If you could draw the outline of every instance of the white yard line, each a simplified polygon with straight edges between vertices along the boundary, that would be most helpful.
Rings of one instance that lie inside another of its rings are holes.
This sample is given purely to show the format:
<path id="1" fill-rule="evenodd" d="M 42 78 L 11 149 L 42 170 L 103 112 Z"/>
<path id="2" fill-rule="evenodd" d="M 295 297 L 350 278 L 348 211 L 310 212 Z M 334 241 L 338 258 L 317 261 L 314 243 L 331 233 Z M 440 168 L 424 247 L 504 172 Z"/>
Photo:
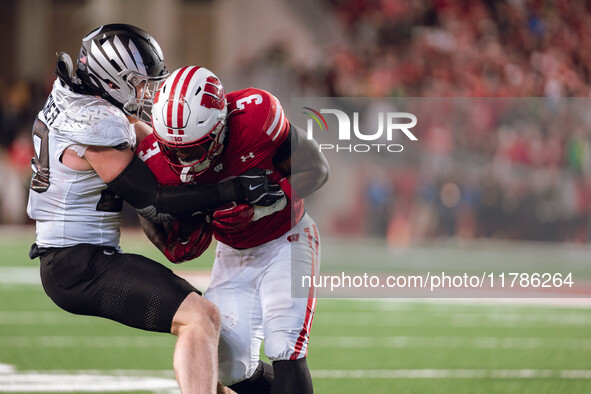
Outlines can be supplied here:
<path id="1" fill-rule="evenodd" d="M 38 265 L 34 267 L 18 267 L 8 266 L 0 267 L 0 285 L 41 285 L 40 274 Z"/>
<path id="2" fill-rule="evenodd" d="M 15 372 L 16 370 L 14 366 L 9 364 L 1 364 L 0 362 L 0 374 L 4 374 L 11 373 Z"/>
<path id="3" fill-rule="evenodd" d="M 75 375 L 71 374 L 65 375 L 35 374 L 16 374 L 14 375 L 0 375 L 0 392 L 69 392 L 73 391 L 86 392 L 115 392 L 145 390 L 152 392 L 164 390 L 170 390 L 178 388 L 177 382 L 173 379 L 142 377 L 132 377 L 92 375 Z"/>
<path id="4" fill-rule="evenodd" d="M 16 371 L 12 365 L 0 364 L 0 392 L 69 392 L 73 391 L 86 392 L 113 392 L 145 390 L 153 393 L 168 394 L 176 394 L 180 392 L 172 371 L 115 370 L 111 371 L 91 370 L 67 371 Z"/>
<path id="5" fill-rule="evenodd" d="M 506 370 L 496 369 L 491 370 L 481 369 L 396 369 L 392 370 L 311 370 L 312 378 L 335 379 L 341 379 L 345 378 L 354 379 L 591 379 L 591 370 L 560 370 L 538 369 L 510 369 Z"/>

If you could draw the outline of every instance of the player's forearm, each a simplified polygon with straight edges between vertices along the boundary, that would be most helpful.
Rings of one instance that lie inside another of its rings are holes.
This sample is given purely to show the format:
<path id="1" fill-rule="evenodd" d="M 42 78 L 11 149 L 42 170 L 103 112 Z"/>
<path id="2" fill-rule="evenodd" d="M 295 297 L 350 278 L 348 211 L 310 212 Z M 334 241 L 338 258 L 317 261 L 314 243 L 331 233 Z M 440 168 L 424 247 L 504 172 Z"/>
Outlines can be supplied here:
<path id="1" fill-rule="evenodd" d="M 197 212 L 215 208 L 219 206 L 240 199 L 239 191 L 237 185 L 232 181 L 210 185 L 184 185 L 163 187 L 158 184 L 154 176 L 146 165 L 135 156 L 128 165 L 115 179 L 108 183 L 111 190 L 133 206 L 144 217 L 152 222 L 164 222 L 193 216 Z"/>
<path id="2" fill-rule="evenodd" d="M 144 218 L 140 215 L 138 215 L 142 229 L 150 241 L 163 253 L 166 246 L 167 239 L 167 235 L 165 231 L 164 226 L 160 224 L 153 223 Z"/>

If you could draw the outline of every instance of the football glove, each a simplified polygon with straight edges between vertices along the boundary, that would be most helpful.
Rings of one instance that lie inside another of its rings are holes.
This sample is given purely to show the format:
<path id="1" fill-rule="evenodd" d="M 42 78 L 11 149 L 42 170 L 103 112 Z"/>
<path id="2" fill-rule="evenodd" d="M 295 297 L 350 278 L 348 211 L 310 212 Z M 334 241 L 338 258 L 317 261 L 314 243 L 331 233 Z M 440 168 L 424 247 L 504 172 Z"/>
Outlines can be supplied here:
<path id="1" fill-rule="evenodd" d="M 178 221 L 172 222 L 168 235 L 167 244 L 164 250 L 164 254 L 168 260 L 174 263 L 179 263 L 191 260 L 200 256 L 210 246 L 212 239 L 213 230 L 212 225 L 202 220 L 198 222 L 191 222 L 192 226 L 188 231 L 186 223 Z"/>
<path id="2" fill-rule="evenodd" d="M 267 206 L 271 205 L 282 198 L 284 194 L 279 185 L 272 182 L 266 177 L 272 173 L 272 170 L 252 169 L 247 171 L 243 174 L 231 180 L 235 183 L 239 196 L 239 200 L 242 200 L 254 205 Z"/>
<path id="3" fill-rule="evenodd" d="M 252 220 L 254 216 L 254 212 L 255 208 L 251 205 L 247 204 L 232 204 L 229 206 L 222 207 L 213 213 L 212 220 L 212 227 L 216 230 L 228 234 L 237 232 L 248 225 Z"/>
<path id="4" fill-rule="evenodd" d="M 236 232 L 247 226 L 251 222 L 253 222 L 279 211 L 283 210 L 287 205 L 287 198 L 285 196 L 268 206 L 263 206 L 244 204 L 234 204 L 228 207 L 219 209 L 213 213 L 212 224 L 215 230 L 226 233 L 227 234 Z"/>

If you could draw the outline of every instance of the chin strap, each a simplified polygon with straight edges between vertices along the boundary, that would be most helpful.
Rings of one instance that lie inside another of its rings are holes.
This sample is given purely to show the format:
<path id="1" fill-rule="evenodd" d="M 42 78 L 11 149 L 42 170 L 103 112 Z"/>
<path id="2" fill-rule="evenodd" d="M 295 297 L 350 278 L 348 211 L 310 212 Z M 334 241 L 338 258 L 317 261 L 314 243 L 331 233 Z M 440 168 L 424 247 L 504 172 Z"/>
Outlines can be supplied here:
<path id="1" fill-rule="evenodd" d="M 183 183 L 188 183 L 193 181 L 195 177 L 191 172 L 190 174 L 190 172 L 192 168 L 190 167 L 184 167 L 181 172 L 180 177 L 180 178 Z"/>

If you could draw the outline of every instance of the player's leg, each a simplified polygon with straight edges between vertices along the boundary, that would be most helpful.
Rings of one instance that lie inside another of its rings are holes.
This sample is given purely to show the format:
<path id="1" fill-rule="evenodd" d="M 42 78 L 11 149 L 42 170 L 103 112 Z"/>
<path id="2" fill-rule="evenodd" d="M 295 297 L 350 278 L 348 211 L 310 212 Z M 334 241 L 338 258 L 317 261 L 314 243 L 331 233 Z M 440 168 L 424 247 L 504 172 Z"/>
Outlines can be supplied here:
<path id="1" fill-rule="evenodd" d="M 230 386 L 232 390 L 239 394 L 270 394 L 274 380 L 274 373 L 273 366 L 270 364 L 259 360 L 257 368 L 251 377 Z"/>
<path id="2" fill-rule="evenodd" d="M 173 367 L 182 393 L 215 393 L 218 379 L 217 366 L 217 351 L 220 327 L 220 317 L 218 309 L 210 302 L 199 295 L 194 287 L 162 265 L 139 255 L 122 254 L 116 264 L 125 266 L 126 270 L 119 270 L 117 277 L 129 278 L 138 281 L 131 291 L 136 291 L 136 301 L 130 307 L 144 309 L 144 321 L 148 323 L 152 315 L 160 316 L 156 319 L 164 324 L 158 330 L 165 329 L 178 337 L 173 358 Z M 143 305 L 140 300 L 146 300 Z"/>
<path id="3" fill-rule="evenodd" d="M 219 243 L 216 253 L 216 259 L 212 272 L 212 280 L 204 296 L 220 309 L 222 326 L 218 351 L 219 361 L 219 381 L 234 389 L 234 384 L 247 380 L 255 374 L 259 365 L 259 352 L 262 339 L 261 306 L 256 290 L 261 274 L 256 265 L 247 263 L 242 260 L 242 253 Z"/>
<path id="4" fill-rule="evenodd" d="M 306 357 L 295 360 L 283 360 L 273 362 L 274 373 L 276 377 L 276 381 L 271 392 L 273 394 L 297 394 L 302 393 L 304 394 L 313 393 L 313 385 L 309 369 L 307 363 Z"/>
<path id="5" fill-rule="evenodd" d="M 292 279 L 307 275 L 316 275 L 318 271 L 320 253 L 318 231 L 313 221 L 307 215 L 301 223 L 286 235 L 272 263 L 262 279 L 259 289 L 263 310 L 263 320 L 265 347 L 265 354 L 273 361 L 274 375 L 273 394 L 297 393 L 302 394 L 312 393 L 313 389 L 311 377 L 305 357 L 306 357 L 310 331 L 316 303 L 316 295 L 314 289 L 308 289 L 303 296 L 292 297 Z M 296 279 L 293 283 L 300 282 Z"/>
<path id="6" fill-rule="evenodd" d="M 183 393 L 213 393 L 217 384 L 218 342 L 220 327 L 220 317 L 218 309 L 213 304 L 193 291 L 184 300 L 173 317 L 171 333 L 178 336 L 173 357 L 173 364 L 176 376 Z"/>
<path id="7" fill-rule="evenodd" d="M 286 288 L 285 283 L 290 283 L 291 279 L 287 269 L 287 273 L 278 271 L 266 275 L 264 289 L 260 294 L 263 299 L 264 321 L 265 354 L 273 362 L 274 376 L 274 381 L 271 393 L 276 394 L 296 393 L 307 394 L 313 392 L 311 376 L 305 359 L 307 352 L 310 328 L 314 310 L 314 299 L 291 299 L 289 287 Z"/>
<path id="8" fill-rule="evenodd" d="M 58 306 L 72 313 L 104 317 L 134 327 L 150 331 L 167 332 L 175 331 L 190 350 L 179 356 L 175 355 L 175 372 L 179 378 L 179 383 L 183 392 L 215 392 L 217 363 L 206 364 L 202 360 L 212 354 L 215 358 L 219 326 L 219 315 L 213 305 L 199 297 L 195 288 L 163 265 L 139 255 L 118 253 L 114 248 L 85 245 L 79 245 L 74 247 L 58 249 L 41 256 L 41 276 L 43 285 L 47 293 Z M 192 378 L 195 366 L 203 364 L 204 371 L 200 379 Z M 179 358 L 186 360 L 180 363 Z"/>

